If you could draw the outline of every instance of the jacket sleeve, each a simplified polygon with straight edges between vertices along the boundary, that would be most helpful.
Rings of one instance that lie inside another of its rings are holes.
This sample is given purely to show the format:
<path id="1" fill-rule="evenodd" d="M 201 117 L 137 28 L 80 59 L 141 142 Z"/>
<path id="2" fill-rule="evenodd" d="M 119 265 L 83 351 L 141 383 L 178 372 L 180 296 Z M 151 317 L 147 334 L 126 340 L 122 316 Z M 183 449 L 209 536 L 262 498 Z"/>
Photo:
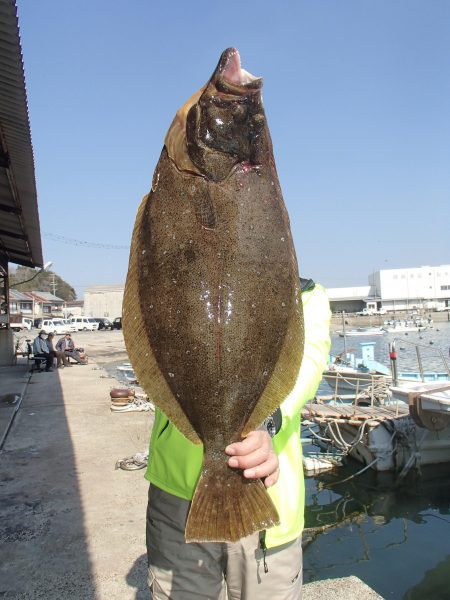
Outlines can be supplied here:
<path id="1" fill-rule="evenodd" d="M 330 347 L 330 324 L 331 314 L 328 297 L 324 288 L 317 283 L 313 289 L 302 294 L 305 329 L 305 335 L 304 354 L 297 381 L 292 391 L 282 404 L 281 409 L 283 417 L 294 417 L 308 401 L 313 398 L 322 379 L 322 375 L 327 364 Z"/>

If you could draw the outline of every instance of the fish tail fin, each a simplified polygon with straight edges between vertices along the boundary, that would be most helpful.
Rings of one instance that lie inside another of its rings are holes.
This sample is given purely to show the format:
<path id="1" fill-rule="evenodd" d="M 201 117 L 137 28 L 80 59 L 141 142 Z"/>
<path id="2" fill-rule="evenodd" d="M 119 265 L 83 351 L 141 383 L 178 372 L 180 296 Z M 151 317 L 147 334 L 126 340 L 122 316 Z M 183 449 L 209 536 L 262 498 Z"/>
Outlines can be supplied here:
<path id="1" fill-rule="evenodd" d="M 255 532 L 279 524 L 279 517 L 276 509 L 261 480 L 246 480 L 238 470 L 234 470 L 226 466 L 226 470 L 222 470 L 219 474 L 213 469 L 204 467 L 193 498 L 188 517 L 185 532 L 186 542 L 231 542 L 236 541 Z"/>

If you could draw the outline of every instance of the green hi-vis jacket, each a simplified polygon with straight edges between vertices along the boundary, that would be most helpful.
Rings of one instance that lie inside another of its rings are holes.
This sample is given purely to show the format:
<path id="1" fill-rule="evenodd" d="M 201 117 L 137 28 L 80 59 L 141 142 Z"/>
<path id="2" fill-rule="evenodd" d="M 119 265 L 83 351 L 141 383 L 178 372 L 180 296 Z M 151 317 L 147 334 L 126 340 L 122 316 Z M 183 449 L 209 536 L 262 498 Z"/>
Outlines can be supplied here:
<path id="1" fill-rule="evenodd" d="M 280 475 L 277 484 L 267 489 L 280 515 L 280 525 L 267 529 L 265 542 L 268 548 L 278 546 L 296 539 L 302 532 L 304 524 L 304 499 L 305 495 L 300 434 L 300 411 L 306 402 L 314 397 L 322 377 L 322 373 L 325 368 L 330 347 L 329 323 L 331 315 L 327 296 L 323 287 L 316 284 L 313 290 L 302 292 L 305 326 L 305 342 L 304 355 L 296 385 L 290 394 L 281 405 L 282 426 L 273 439 L 274 448 L 279 457 Z M 203 447 L 192 443 L 183 436 L 161 411 L 157 409 L 150 444 L 149 462 L 145 477 L 151 483 L 169 493 L 184 499 L 191 500 L 201 472 L 203 457 Z"/>

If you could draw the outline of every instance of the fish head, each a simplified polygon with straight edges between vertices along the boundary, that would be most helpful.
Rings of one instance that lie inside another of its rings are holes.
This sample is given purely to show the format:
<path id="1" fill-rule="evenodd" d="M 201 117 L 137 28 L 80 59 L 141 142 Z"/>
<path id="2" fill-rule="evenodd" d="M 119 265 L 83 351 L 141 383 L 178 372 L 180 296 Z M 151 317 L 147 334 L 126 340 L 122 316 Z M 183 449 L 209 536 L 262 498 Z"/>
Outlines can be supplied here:
<path id="1" fill-rule="evenodd" d="M 238 49 L 230 48 L 223 52 L 216 68 L 208 83 L 179 110 L 166 139 L 166 147 L 179 168 L 192 171 L 212 181 L 224 180 L 238 163 L 244 163 L 247 167 L 259 165 L 262 148 L 268 148 L 263 134 L 266 129 L 266 121 L 261 97 L 262 79 L 252 75 L 242 68 Z"/>

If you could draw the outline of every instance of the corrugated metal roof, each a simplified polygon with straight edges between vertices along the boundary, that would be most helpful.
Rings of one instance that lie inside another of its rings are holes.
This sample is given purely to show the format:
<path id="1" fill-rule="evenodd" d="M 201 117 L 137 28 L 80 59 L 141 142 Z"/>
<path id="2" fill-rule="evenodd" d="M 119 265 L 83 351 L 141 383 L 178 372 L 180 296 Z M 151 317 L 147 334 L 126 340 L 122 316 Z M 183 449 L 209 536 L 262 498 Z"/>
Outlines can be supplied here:
<path id="1" fill-rule="evenodd" d="M 9 289 L 9 294 L 10 300 L 19 301 L 25 301 L 30 302 L 32 299 L 24 293 L 14 289 Z"/>
<path id="2" fill-rule="evenodd" d="M 16 0 L 0 0 L 0 255 L 4 254 L 9 262 L 34 267 L 43 265 L 34 165 L 23 64 L 17 15 Z"/>
<path id="3" fill-rule="evenodd" d="M 27 293 L 31 294 L 37 298 L 49 302 L 64 302 L 64 300 L 48 292 L 41 291 L 37 291 L 33 290 L 33 291 Z"/>

